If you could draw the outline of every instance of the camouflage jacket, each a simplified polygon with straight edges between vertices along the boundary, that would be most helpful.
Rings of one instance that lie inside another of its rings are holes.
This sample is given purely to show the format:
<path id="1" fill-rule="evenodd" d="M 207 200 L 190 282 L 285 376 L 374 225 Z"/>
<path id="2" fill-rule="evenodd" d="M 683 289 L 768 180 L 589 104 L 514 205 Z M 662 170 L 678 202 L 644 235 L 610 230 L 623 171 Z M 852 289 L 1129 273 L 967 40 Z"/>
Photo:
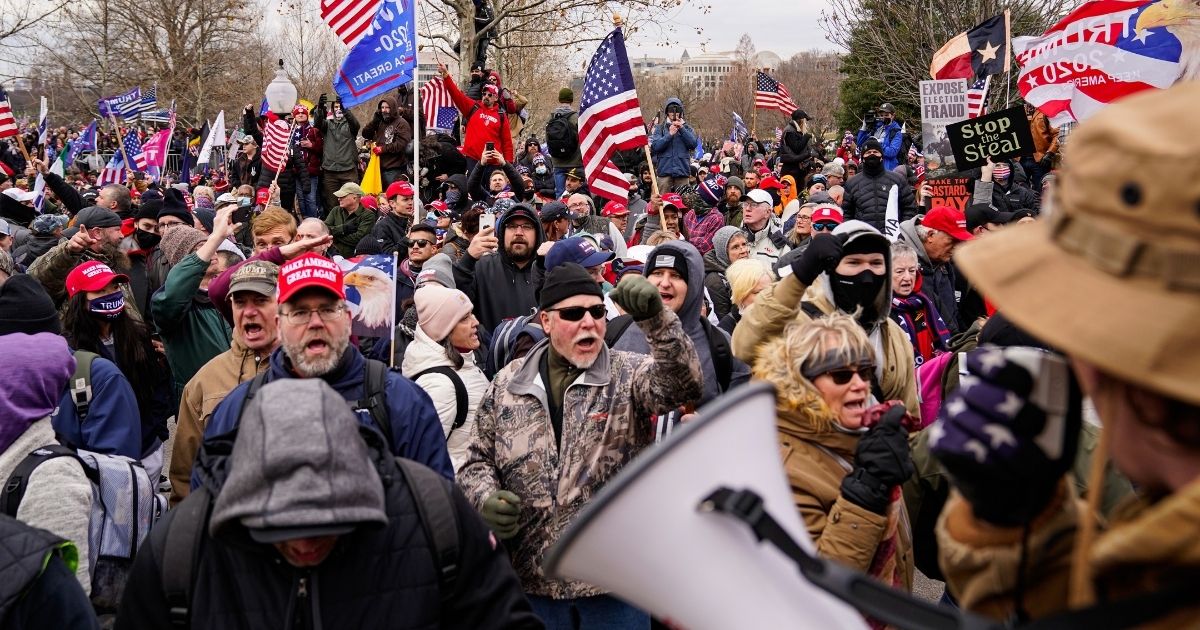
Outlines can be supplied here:
<path id="1" fill-rule="evenodd" d="M 650 343 L 652 356 L 603 349 L 593 365 L 568 386 L 564 394 L 561 452 L 557 449 L 539 368 L 550 341 L 544 340 L 531 349 L 525 359 L 515 360 L 498 373 L 477 410 L 475 430 L 466 460 L 457 473 L 457 481 L 470 501 L 479 509 L 492 492 L 501 488 L 521 497 L 520 530 L 510 542 L 514 567 L 526 593 L 560 599 L 597 595 L 604 591 L 585 583 L 556 580 L 545 576 L 541 565 L 545 554 L 588 501 L 653 439 L 652 417 L 700 398 L 702 380 L 697 353 L 673 312 L 666 310 L 661 314 L 638 323 Z"/>

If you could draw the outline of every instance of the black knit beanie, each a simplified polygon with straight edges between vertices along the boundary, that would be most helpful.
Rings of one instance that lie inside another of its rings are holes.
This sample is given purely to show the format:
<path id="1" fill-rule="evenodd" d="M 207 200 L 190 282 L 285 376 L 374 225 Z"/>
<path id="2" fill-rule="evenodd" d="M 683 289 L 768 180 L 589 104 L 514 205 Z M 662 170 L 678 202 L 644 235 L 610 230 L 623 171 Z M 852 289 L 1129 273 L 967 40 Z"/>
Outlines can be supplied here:
<path id="1" fill-rule="evenodd" d="M 603 298 L 603 293 L 599 285 L 583 267 L 576 263 L 568 262 L 556 266 L 547 273 L 540 296 L 539 307 L 543 310 L 547 309 L 564 300 L 577 295 L 593 295 Z"/>
<path id="2" fill-rule="evenodd" d="M 38 281 L 26 274 L 19 274 L 11 277 L 0 286 L 0 336 L 16 333 L 35 334 L 45 332 L 61 335 L 61 325 L 59 316 L 49 295 Z"/>

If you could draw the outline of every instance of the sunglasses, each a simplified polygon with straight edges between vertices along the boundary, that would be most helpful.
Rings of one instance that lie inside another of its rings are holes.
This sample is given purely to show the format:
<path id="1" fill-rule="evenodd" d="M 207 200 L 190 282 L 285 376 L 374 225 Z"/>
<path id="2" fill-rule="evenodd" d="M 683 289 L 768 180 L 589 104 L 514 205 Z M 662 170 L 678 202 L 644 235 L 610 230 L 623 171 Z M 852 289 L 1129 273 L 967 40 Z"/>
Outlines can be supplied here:
<path id="1" fill-rule="evenodd" d="M 434 242 L 429 240 L 423 239 L 416 239 L 411 241 L 411 245 L 418 248 L 424 248 L 430 246 L 434 244 Z"/>
<path id="2" fill-rule="evenodd" d="M 815 231 L 833 231 L 839 224 L 832 222 L 817 222 L 812 224 L 812 229 Z"/>
<path id="3" fill-rule="evenodd" d="M 585 314 L 589 315 L 595 320 L 602 320 L 606 314 L 606 308 L 603 304 L 599 304 L 588 307 L 568 307 L 553 309 L 545 309 L 550 312 L 558 312 L 560 317 L 564 320 L 573 322 L 582 320 Z"/>
<path id="4" fill-rule="evenodd" d="M 863 381 L 870 382 L 874 371 L 874 366 L 868 365 L 855 368 L 844 368 L 825 372 L 824 374 L 829 375 L 836 385 L 847 385 L 856 373 Z"/>

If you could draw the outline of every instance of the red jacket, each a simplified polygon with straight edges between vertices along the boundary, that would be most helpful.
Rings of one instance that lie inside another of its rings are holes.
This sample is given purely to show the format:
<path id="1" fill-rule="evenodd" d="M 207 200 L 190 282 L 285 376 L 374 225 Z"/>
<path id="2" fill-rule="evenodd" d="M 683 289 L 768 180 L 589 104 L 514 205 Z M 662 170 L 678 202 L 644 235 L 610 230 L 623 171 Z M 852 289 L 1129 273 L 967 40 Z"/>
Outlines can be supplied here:
<path id="1" fill-rule="evenodd" d="M 484 107 L 481 101 L 474 101 L 461 92 L 451 77 L 447 77 L 445 83 L 454 102 L 466 122 L 466 129 L 462 151 L 463 155 L 476 161 L 480 160 L 486 142 L 493 142 L 509 164 L 513 161 L 513 145 L 507 116 L 501 113 L 498 106 L 488 108 Z"/>

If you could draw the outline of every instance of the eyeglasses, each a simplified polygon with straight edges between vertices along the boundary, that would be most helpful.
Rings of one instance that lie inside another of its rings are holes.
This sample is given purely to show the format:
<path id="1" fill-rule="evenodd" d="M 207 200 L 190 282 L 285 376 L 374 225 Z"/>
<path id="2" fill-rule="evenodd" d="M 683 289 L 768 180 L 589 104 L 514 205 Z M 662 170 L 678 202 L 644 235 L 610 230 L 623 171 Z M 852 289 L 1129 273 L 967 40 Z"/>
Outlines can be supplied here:
<path id="1" fill-rule="evenodd" d="M 435 242 L 424 239 L 416 239 L 411 241 L 411 246 L 418 248 L 424 248 L 430 246 Z"/>
<path id="2" fill-rule="evenodd" d="M 833 231 L 839 224 L 832 222 L 817 222 L 812 224 L 812 229 L 815 231 Z"/>
<path id="3" fill-rule="evenodd" d="M 812 217 L 804 215 L 797 215 L 797 223 L 807 223 L 812 221 Z"/>
<path id="4" fill-rule="evenodd" d="M 549 312 L 558 312 L 560 317 L 564 320 L 573 322 L 582 320 L 586 312 L 590 316 L 595 320 L 599 320 L 603 319 L 606 313 L 606 307 L 602 304 L 587 307 L 578 306 L 553 309 L 544 309 Z"/>
<path id="5" fill-rule="evenodd" d="M 346 309 L 345 305 L 340 304 L 335 306 L 327 306 L 314 309 L 300 309 L 292 310 L 286 313 L 281 313 L 287 320 L 290 324 L 299 325 L 308 323 L 311 319 L 312 312 L 316 312 L 321 320 L 326 322 L 333 321 L 339 317 Z"/>
<path id="6" fill-rule="evenodd" d="M 874 365 L 867 365 L 856 368 L 844 368 L 825 372 L 824 374 L 829 375 L 836 385 L 844 385 L 849 383 L 856 373 L 863 381 L 870 382 L 874 369 Z"/>

